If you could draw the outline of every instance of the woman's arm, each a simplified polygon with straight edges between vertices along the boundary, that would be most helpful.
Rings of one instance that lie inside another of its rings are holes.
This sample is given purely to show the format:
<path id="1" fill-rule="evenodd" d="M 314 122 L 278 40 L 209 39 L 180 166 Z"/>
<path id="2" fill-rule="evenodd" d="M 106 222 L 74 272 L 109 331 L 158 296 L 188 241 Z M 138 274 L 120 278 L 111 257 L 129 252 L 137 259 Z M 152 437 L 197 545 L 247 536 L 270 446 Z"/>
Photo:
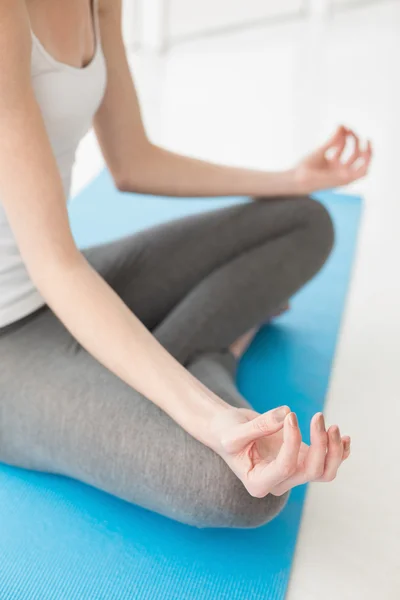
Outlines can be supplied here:
<path id="1" fill-rule="evenodd" d="M 124 191 L 170 196 L 224 196 L 235 195 L 271 197 L 312 193 L 316 190 L 344 185 L 364 176 L 367 172 L 371 156 L 371 149 L 361 150 L 357 136 L 353 132 L 343 127 L 338 130 L 330 141 L 292 169 L 276 173 L 218 165 L 174 153 L 152 144 L 147 138 L 142 120 L 137 96 L 130 72 L 121 34 L 121 0 L 101 0 L 100 16 L 102 41 L 107 63 L 108 81 L 106 95 L 95 119 L 95 128 L 104 156 L 118 188 Z M 342 161 L 343 152 L 350 138 L 354 138 L 354 150 L 349 160 Z M 330 159 L 325 158 L 331 152 Z"/>
<path id="2" fill-rule="evenodd" d="M 31 85 L 30 63 L 31 51 L 31 38 L 24 0 L 2 0 L 0 7 L 0 197 L 30 276 L 46 302 L 74 336 L 94 357 L 128 384 L 157 404 L 192 435 L 206 444 L 212 445 L 209 423 L 216 414 L 230 407 L 213 394 L 176 361 L 155 339 L 100 276 L 90 266 L 76 247 L 70 231 L 64 194 L 56 163 Z"/>
<path id="3" fill-rule="evenodd" d="M 142 119 L 137 95 L 130 71 L 123 42 L 121 30 L 121 0 L 100 0 L 100 19 L 102 43 L 107 65 L 108 83 L 105 97 L 95 119 L 95 130 L 104 156 L 117 187 L 123 191 L 129 191 L 170 196 L 277 195 L 295 194 L 298 190 L 293 171 L 278 173 L 267 173 L 260 171 L 217 165 L 171 152 L 151 143 L 147 137 Z"/>

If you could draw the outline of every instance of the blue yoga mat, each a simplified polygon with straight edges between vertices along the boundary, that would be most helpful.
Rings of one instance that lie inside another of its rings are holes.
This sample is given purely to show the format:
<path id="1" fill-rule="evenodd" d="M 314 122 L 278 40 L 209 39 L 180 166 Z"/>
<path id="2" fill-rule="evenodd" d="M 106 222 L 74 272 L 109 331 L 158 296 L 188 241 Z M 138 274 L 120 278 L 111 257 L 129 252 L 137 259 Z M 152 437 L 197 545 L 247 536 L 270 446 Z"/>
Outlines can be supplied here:
<path id="1" fill-rule="evenodd" d="M 280 600 L 285 597 L 306 488 L 295 489 L 285 510 L 271 524 L 256 530 L 196 530 L 151 513 L 71 480 L 0 466 L 0 600 L 195 600 Z M 323 272 L 295 298 L 291 312 L 260 332 L 243 359 L 239 369 L 239 386 L 258 411 L 263 411 L 279 404 L 289 404 L 298 414 L 305 438 L 311 415 L 322 408 L 327 389 L 350 274 L 360 215 L 360 199 L 326 192 L 319 197 L 329 208 L 336 224 L 337 242 L 333 255 Z M 81 246 L 111 239 L 165 219 L 243 200 L 177 200 L 122 195 L 113 190 L 108 174 L 104 173 L 70 205 L 74 233 Z"/>

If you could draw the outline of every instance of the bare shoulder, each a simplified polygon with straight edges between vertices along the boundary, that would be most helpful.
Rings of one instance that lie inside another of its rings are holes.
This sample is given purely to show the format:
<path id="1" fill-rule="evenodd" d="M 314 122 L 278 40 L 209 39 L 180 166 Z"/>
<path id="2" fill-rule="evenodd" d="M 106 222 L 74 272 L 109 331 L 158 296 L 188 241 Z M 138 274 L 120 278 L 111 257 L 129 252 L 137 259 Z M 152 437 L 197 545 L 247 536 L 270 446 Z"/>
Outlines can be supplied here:
<path id="1" fill-rule="evenodd" d="M 31 41 L 29 19 L 25 0 L 0 0 L 0 80 L 11 71 L 15 75 L 16 71 L 21 72 L 28 67 L 31 48 Z"/>
<path id="2" fill-rule="evenodd" d="M 0 0 L 0 40 L 4 40 L 5 36 L 10 39 L 16 35 L 14 34 L 18 34 L 22 35 L 28 31 L 29 31 L 29 19 L 28 12 L 25 0 Z"/>

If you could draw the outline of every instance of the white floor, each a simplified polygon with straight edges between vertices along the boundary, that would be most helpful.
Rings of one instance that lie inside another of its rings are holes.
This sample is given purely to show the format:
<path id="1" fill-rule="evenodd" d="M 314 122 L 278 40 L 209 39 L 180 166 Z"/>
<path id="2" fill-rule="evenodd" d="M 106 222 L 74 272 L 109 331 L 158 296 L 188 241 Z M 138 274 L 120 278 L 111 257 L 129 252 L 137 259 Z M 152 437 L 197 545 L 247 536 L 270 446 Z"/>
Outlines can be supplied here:
<path id="1" fill-rule="evenodd" d="M 309 492 L 287 600 L 398 600 L 400 596 L 400 396 L 400 237 L 399 146 L 400 134 L 400 1 L 382 1 L 336 15 L 332 22 L 300 21 L 175 47 L 165 59 L 142 55 L 130 56 L 143 108 L 145 121 L 152 139 L 173 149 L 224 162 L 272 169 L 285 167 L 326 136 L 337 123 L 344 122 L 374 139 L 376 155 L 370 178 L 354 188 L 365 195 L 365 212 L 352 288 L 333 375 L 327 409 L 327 421 L 336 420 L 353 439 L 353 457 L 334 484 L 313 486 Z M 91 135 L 82 143 L 75 179 L 76 191 L 101 168 L 101 158 Z"/>

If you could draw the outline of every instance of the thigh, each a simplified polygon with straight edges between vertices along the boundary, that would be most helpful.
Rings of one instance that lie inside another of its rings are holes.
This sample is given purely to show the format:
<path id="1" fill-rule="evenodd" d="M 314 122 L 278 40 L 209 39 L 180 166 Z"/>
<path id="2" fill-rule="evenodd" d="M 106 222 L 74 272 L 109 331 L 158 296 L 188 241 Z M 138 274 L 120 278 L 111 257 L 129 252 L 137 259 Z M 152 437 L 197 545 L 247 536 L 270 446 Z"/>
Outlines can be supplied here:
<path id="1" fill-rule="evenodd" d="M 183 522 L 201 526 L 255 526 L 271 518 L 283 504 L 272 499 L 252 499 L 242 485 L 219 456 L 190 436 L 155 405 L 120 381 L 87 354 L 70 352 L 67 346 L 53 344 L 57 334 L 45 336 L 37 321 L 14 333 L 0 337 L 0 350 L 2 383 L 0 401 L 0 461 L 16 466 L 69 476 L 126 500 Z M 202 365 L 197 374 L 213 372 L 220 383 L 220 374 Z"/>
<path id="2" fill-rule="evenodd" d="M 102 246 L 88 249 L 84 252 L 89 261 L 115 290 L 134 313 L 151 329 L 161 322 L 166 316 L 200 281 L 225 264 L 258 245 L 287 233 L 294 228 L 301 227 L 310 216 L 310 200 L 303 198 L 262 200 L 231 206 L 179 219 L 147 229 L 127 238 Z"/>

